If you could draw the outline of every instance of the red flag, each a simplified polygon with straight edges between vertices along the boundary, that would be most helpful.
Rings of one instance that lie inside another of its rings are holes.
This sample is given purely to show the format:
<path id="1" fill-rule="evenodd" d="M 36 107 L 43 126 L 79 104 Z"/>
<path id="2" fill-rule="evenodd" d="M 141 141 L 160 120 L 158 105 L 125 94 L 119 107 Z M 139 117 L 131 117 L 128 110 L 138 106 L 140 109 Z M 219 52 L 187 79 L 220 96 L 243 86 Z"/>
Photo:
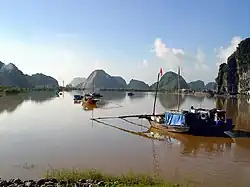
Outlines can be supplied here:
<path id="1" fill-rule="evenodd" d="M 160 73 L 159 71 L 160 75 L 161 77 L 163 73 L 162 68 L 160 68 L 160 69 Z"/>

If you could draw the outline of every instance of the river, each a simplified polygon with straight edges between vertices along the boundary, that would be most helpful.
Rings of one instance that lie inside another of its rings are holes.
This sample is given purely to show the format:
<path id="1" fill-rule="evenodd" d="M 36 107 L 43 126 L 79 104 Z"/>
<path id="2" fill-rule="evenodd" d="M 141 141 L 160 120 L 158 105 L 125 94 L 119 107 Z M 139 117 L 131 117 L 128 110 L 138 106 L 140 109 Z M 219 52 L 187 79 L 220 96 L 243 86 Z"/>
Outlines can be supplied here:
<path id="1" fill-rule="evenodd" d="M 81 104 L 73 104 L 73 93 L 66 93 L 56 98 L 52 92 L 34 92 L 0 98 L 0 174 L 2 178 L 18 177 L 22 179 L 35 179 L 41 177 L 47 168 L 96 168 L 109 173 L 120 173 L 132 170 L 136 172 L 158 175 L 174 182 L 190 183 L 199 186 L 250 186 L 250 138 L 239 138 L 234 140 L 226 138 L 215 138 L 195 137 L 184 135 L 174 137 L 169 137 L 168 141 L 159 141 L 149 139 L 120 130 L 116 128 L 91 121 L 90 117 L 113 116 L 132 114 L 143 114 L 152 113 L 153 100 L 154 98 L 152 94 L 137 93 L 131 97 L 122 92 L 105 92 L 100 107 L 92 110 L 84 109 Z M 180 100 L 180 108 L 189 109 L 191 105 L 195 107 L 222 107 L 227 110 L 228 116 L 231 116 L 236 124 L 236 129 L 250 132 L 250 102 L 246 99 L 230 99 L 230 100 L 181 95 Z M 177 108 L 178 96 L 169 94 L 160 94 L 157 101 L 156 112 Z M 139 132 L 146 129 L 117 119 L 109 119 L 109 123 L 117 127 Z M 137 122 L 149 126 L 146 121 L 137 120 Z"/>

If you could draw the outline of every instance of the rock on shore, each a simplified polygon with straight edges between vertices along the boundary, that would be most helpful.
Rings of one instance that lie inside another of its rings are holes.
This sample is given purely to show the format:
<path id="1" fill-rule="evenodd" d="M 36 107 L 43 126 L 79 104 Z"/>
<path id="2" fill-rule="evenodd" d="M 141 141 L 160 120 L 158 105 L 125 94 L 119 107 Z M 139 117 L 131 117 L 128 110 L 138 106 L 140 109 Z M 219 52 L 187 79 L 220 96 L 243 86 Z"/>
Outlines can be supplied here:
<path id="1" fill-rule="evenodd" d="M 105 186 L 106 183 L 104 181 L 92 180 L 91 179 L 87 180 L 84 179 L 76 181 L 69 180 L 65 181 L 63 180 L 59 181 L 56 179 L 42 179 L 35 181 L 34 180 L 22 181 L 21 179 L 15 178 L 17 179 L 5 180 L 0 179 L 0 187 L 67 187 L 65 186 L 70 187 L 92 187 Z"/>

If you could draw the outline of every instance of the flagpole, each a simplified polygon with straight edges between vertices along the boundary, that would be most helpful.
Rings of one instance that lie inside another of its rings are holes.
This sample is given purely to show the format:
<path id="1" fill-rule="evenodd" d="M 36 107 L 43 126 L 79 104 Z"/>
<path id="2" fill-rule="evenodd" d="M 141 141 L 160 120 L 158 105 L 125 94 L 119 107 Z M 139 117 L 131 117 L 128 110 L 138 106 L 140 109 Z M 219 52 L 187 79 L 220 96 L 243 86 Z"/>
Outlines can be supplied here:
<path id="1" fill-rule="evenodd" d="M 156 99 L 157 99 L 158 86 L 159 82 L 160 73 L 158 73 L 157 82 L 156 87 L 156 91 L 154 101 L 153 111 L 153 115 L 155 115 Z"/>

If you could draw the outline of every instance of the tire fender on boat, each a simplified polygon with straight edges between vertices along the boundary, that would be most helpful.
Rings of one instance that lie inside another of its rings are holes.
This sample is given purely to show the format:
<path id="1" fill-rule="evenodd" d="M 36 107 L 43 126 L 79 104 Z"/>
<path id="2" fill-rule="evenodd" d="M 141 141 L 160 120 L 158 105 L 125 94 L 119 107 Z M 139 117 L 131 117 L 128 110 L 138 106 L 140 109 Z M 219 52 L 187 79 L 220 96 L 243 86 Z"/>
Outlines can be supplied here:
<path id="1" fill-rule="evenodd" d="M 207 117 L 206 114 L 202 113 L 201 112 L 200 116 L 202 120 L 206 120 Z"/>

